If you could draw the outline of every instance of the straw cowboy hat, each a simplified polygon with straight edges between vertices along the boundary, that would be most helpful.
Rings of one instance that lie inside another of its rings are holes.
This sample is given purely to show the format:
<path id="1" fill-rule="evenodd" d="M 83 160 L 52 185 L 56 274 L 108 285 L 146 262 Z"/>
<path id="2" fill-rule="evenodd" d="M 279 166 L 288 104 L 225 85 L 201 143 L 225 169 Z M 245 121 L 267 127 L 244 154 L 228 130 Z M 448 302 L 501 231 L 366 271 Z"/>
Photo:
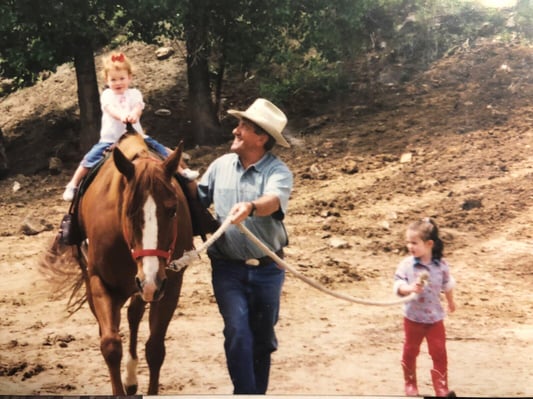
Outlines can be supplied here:
<path id="1" fill-rule="evenodd" d="M 240 111 L 231 109 L 226 112 L 240 119 L 245 118 L 255 123 L 263 129 L 275 139 L 276 143 L 284 147 L 290 147 L 290 145 L 282 135 L 281 133 L 286 125 L 287 123 L 287 117 L 281 110 L 268 100 L 262 98 L 258 98 L 244 111 Z"/>

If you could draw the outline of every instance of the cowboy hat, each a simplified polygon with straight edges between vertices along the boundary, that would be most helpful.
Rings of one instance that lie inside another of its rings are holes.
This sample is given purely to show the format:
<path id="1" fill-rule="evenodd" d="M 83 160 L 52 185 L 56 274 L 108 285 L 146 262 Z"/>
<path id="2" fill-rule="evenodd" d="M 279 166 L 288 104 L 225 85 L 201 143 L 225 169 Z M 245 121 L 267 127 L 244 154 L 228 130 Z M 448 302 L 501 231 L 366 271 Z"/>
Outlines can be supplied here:
<path id="1" fill-rule="evenodd" d="M 287 123 L 287 118 L 281 110 L 268 100 L 262 98 L 258 98 L 244 111 L 240 111 L 231 109 L 226 112 L 240 119 L 245 118 L 255 123 L 263 129 L 275 139 L 276 143 L 284 147 L 290 147 L 290 145 L 282 135 L 281 133 L 286 125 Z"/>

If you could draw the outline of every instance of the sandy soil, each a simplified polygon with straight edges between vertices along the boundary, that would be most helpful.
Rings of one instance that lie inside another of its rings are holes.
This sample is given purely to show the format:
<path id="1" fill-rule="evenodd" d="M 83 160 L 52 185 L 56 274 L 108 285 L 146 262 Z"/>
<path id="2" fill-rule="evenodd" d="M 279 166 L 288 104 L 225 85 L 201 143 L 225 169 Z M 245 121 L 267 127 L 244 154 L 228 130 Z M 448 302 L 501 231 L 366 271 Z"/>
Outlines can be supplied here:
<path id="1" fill-rule="evenodd" d="M 371 100 L 344 99 L 315 117 L 293 116 L 289 129 L 294 147 L 277 151 L 295 172 L 295 187 L 286 224 L 291 238 L 286 260 L 290 265 L 334 291 L 365 299 L 392 300 L 392 276 L 397 263 L 405 254 L 403 236 L 407 224 L 418 217 L 432 216 L 441 227 L 446 255 L 458 284 L 455 293 L 458 310 L 447 318 L 450 387 L 462 396 L 533 396 L 533 300 L 531 289 L 533 282 L 533 168 L 531 116 L 533 80 L 530 69 L 533 55 L 532 48 L 496 43 L 479 43 L 445 58 L 406 84 L 373 86 Z M 42 172 L 28 173 L 19 159 L 40 153 L 43 143 L 20 129 L 25 119 L 38 110 L 25 93 L 10 96 L 1 102 L 2 127 L 12 147 L 7 146 L 16 172 L 1 183 L 0 278 L 0 394 L 25 395 L 109 395 L 111 387 L 99 348 L 97 324 L 86 306 L 68 320 L 64 309 L 67 299 L 51 300 L 50 287 L 39 273 L 37 262 L 68 206 L 59 199 L 74 163 L 57 176 Z M 274 354 L 269 395 L 350 395 L 401 396 L 403 391 L 400 359 L 402 340 L 401 306 L 376 307 L 350 303 L 322 293 L 289 274 L 284 288 L 280 321 L 278 327 L 279 351 Z M 223 354 L 222 323 L 212 294 L 208 262 L 205 256 L 186 271 L 182 298 L 167 337 L 167 358 L 162 368 L 160 395 L 226 395 L 232 392 Z M 65 68 L 33 90 L 55 90 L 73 100 L 72 91 L 59 89 L 72 81 L 72 70 Z M 190 149 L 192 167 L 204 169 L 212 158 L 226 151 L 229 146 Z M 422 395 L 433 395 L 429 372 L 431 364 L 425 345 L 418 362 L 419 386 Z M 146 391 L 148 371 L 140 350 L 140 394 Z M 158 124 L 147 109 L 147 123 Z M 170 146 L 175 136 L 161 136 Z M 142 324 L 141 343 L 146 336 L 146 324 Z"/>

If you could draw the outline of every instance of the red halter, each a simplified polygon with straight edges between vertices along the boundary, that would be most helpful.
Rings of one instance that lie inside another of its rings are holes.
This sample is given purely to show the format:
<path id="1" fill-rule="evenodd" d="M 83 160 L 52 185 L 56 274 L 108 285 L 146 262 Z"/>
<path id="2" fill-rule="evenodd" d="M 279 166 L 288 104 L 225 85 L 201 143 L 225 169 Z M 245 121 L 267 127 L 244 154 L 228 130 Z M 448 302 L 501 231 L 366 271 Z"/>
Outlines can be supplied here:
<path id="1" fill-rule="evenodd" d="M 138 260 L 140 258 L 148 256 L 156 256 L 165 259 L 167 263 L 169 262 L 173 252 L 174 246 L 174 242 L 171 247 L 168 251 L 165 251 L 161 249 L 141 249 L 137 250 L 131 249 L 131 253 L 134 260 Z M 174 241 L 175 243 L 175 238 Z"/>
<path id="2" fill-rule="evenodd" d="M 175 245 L 177 238 L 177 232 L 174 236 L 173 240 L 170 245 L 169 249 L 166 251 L 162 249 L 134 249 L 130 247 L 132 257 L 136 262 L 140 258 L 148 256 L 156 256 L 165 259 L 168 264 L 173 253 Z M 125 237 L 128 237 L 126 226 L 124 228 Z"/>

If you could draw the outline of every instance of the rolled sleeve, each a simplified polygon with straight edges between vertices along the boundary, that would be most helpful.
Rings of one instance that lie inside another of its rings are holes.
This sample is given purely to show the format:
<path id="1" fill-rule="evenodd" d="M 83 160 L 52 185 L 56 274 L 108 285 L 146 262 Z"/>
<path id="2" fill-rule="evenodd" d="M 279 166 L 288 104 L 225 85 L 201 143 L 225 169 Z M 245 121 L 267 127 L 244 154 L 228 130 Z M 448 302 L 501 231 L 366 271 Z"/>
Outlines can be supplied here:
<path id="1" fill-rule="evenodd" d="M 286 214 L 288 207 L 289 200 L 293 184 L 293 178 L 292 174 L 288 168 L 277 168 L 269 177 L 263 193 L 265 195 L 274 195 L 279 198 L 280 202 L 281 211 Z"/>
<path id="2" fill-rule="evenodd" d="M 409 275 L 411 275 L 411 280 L 413 277 L 413 273 L 411 269 L 412 261 L 409 259 L 403 259 L 398 265 L 394 275 L 393 294 L 399 295 L 398 291 L 401 286 L 409 283 L 410 279 Z M 411 271 L 409 274 L 409 269 Z"/>
<path id="3" fill-rule="evenodd" d="M 449 280 L 444 284 L 443 285 L 442 291 L 445 292 L 447 292 L 451 290 L 456 287 L 456 282 L 454 278 L 451 276 L 449 276 Z"/>

